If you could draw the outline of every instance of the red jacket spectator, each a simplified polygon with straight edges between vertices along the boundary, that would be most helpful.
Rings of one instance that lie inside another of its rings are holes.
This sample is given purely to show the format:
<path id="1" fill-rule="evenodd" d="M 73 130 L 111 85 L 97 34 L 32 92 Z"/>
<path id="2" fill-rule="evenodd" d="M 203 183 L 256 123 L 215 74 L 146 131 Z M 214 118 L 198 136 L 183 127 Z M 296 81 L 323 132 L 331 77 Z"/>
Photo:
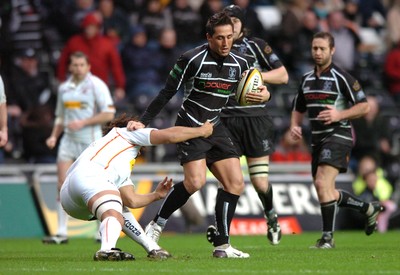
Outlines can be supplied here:
<path id="1" fill-rule="evenodd" d="M 400 41 L 397 46 L 388 52 L 386 59 L 385 70 L 385 74 L 387 79 L 387 83 L 389 92 L 393 95 L 398 104 L 400 104 Z"/>
<path id="2" fill-rule="evenodd" d="M 113 78 L 113 82 L 116 88 L 114 92 L 116 99 L 123 99 L 125 92 L 125 76 L 120 56 L 112 41 L 107 37 L 100 34 L 100 29 L 101 21 L 98 15 L 91 13 L 84 18 L 81 25 L 82 25 L 83 33 L 74 36 L 69 39 L 63 49 L 58 63 L 57 74 L 58 81 L 64 81 L 67 76 L 67 72 L 70 54 L 77 51 L 80 51 L 86 54 L 89 58 L 91 65 L 91 72 L 95 75 L 102 79 L 105 83 L 110 84 L 110 75 L 112 74 Z"/>

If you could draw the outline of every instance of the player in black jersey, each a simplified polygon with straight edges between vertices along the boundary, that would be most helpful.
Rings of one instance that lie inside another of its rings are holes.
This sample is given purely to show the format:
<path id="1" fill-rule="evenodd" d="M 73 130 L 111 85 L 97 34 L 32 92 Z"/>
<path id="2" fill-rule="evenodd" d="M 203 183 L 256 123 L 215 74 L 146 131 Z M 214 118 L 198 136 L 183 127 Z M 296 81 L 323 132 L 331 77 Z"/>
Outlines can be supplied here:
<path id="1" fill-rule="evenodd" d="M 311 50 L 315 65 L 315 69 L 305 74 L 302 78 L 298 93 L 294 99 L 291 121 L 291 136 L 298 141 L 302 135 L 301 127 L 304 114 L 306 110 L 311 123 L 312 137 L 312 170 L 313 182 L 317 192 L 321 210 L 323 228 L 322 236 L 312 248 L 322 248 L 327 249 L 335 247 L 333 236 L 337 207 L 347 207 L 358 211 L 366 215 L 365 233 L 370 236 L 376 228 L 376 219 L 382 208 L 378 202 L 366 203 L 346 192 L 335 188 L 335 180 L 338 174 L 346 172 L 353 143 L 350 120 L 363 116 L 369 111 L 369 106 L 365 95 L 358 81 L 349 74 L 332 63 L 332 57 L 335 51 L 334 37 L 328 32 L 321 32 L 314 35 Z"/>
<path id="2" fill-rule="evenodd" d="M 214 122 L 214 132 L 210 137 L 193 139 L 177 145 L 178 155 L 184 170 L 184 180 L 174 185 L 154 219 L 146 228 L 145 232 L 157 242 L 169 217 L 188 200 L 190 196 L 204 186 L 206 182 L 206 171 L 208 167 L 213 174 L 222 184 L 224 188 L 218 193 L 215 209 L 216 223 L 219 234 L 215 237 L 213 256 L 220 258 L 248 258 L 250 254 L 237 250 L 231 246 L 229 240 L 230 225 L 235 211 L 238 199 L 244 188 L 244 183 L 239 160 L 239 156 L 231 140 L 225 127 L 220 120 L 220 112 L 227 102 L 230 95 L 234 90 L 243 72 L 249 68 L 247 60 L 239 53 L 231 52 L 233 40 L 233 26 L 230 16 L 224 12 L 213 15 L 206 25 L 206 36 L 208 43 L 195 48 L 184 53 L 177 61 L 170 73 L 165 86 L 147 108 L 139 120 L 145 125 L 149 124 L 165 105 L 177 92 L 182 85 L 185 89 L 185 98 L 183 102 L 176 121 L 176 125 L 184 126 L 197 127 L 208 121 Z M 138 126 L 134 123 L 128 123 L 128 129 L 133 129 Z M 261 92 L 266 91 L 266 86 L 261 86 Z"/>
<path id="3" fill-rule="evenodd" d="M 261 201 L 264 211 L 264 215 L 267 220 L 267 236 L 271 244 L 276 245 L 280 242 L 281 236 L 281 231 L 276 212 L 273 207 L 273 196 L 272 185 L 268 183 L 269 165 L 269 155 L 273 153 L 274 149 L 274 127 L 271 116 L 268 113 L 268 108 L 265 102 L 269 100 L 269 92 L 253 94 L 252 101 L 256 103 L 255 105 L 245 106 L 240 106 L 232 95 L 227 104 L 222 110 L 221 119 L 229 131 L 239 154 L 246 157 L 250 179 Z M 249 30 L 246 29 L 244 20 L 245 16 L 244 12 L 238 5 L 229 5 L 223 9 L 231 16 L 234 26 L 234 41 L 233 48 L 246 56 L 250 66 L 258 68 L 261 72 L 265 83 L 274 84 L 285 84 L 288 80 L 288 73 L 278 57 L 264 40 L 254 37 L 248 35 Z M 217 229 L 213 226 L 209 226 L 207 230 L 207 239 L 212 243 Z"/>

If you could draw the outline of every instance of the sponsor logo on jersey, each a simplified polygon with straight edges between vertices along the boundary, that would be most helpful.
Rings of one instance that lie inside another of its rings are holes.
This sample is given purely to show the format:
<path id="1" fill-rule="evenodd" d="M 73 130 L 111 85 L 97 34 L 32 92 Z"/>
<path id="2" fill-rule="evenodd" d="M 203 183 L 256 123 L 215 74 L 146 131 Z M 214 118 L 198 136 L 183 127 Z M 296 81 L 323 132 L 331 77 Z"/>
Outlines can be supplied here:
<path id="1" fill-rule="evenodd" d="M 328 94 L 314 93 L 310 94 L 305 94 L 306 101 L 307 100 L 326 100 L 329 96 Z"/>

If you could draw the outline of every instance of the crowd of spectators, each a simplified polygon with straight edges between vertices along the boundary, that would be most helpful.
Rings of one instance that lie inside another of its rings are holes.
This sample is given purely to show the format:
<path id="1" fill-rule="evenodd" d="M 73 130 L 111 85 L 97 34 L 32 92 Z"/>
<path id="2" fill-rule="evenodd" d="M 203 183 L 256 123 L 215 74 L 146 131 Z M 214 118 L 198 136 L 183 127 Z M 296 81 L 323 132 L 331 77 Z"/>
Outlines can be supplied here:
<path id="1" fill-rule="evenodd" d="M 246 11 L 245 26 L 249 28 L 254 36 L 264 38 L 279 56 L 288 70 L 290 78 L 289 84 L 269 87 L 274 95 L 269 107 L 277 128 L 276 142 L 284 138 L 290 116 L 291 102 L 302 74 L 313 67 L 309 47 L 313 34 L 318 31 L 329 31 L 334 35 L 336 42 L 335 64 L 347 70 L 360 80 L 367 93 L 375 98 L 380 109 L 378 116 L 386 122 L 378 127 L 386 127 L 383 132 L 388 144 L 384 153 L 386 157 L 382 167 L 391 173 L 391 179 L 399 178 L 400 126 L 400 0 L 361 0 L 343 0 L 202 0 L 34 0 L 3 0 L 0 5 L 0 71 L 3 77 L 8 98 L 9 126 L 9 144 L 4 148 L 7 161 L 37 163 L 54 161 L 54 153 L 45 149 L 44 142 L 52 123 L 57 86 L 67 75 L 67 57 L 72 51 L 79 50 L 89 55 L 93 73 L 101 78 L 110 86 L 118 111 L 139 115 L 163 85 L 165 80 L 177 57 L 186 50 L 205 42 L 205 23 L 210 15 L 221 10 L 228 4 L 237 4 Z M 165 127 L 172 125 L 177 110 L 184 95 L 180 95 L 152 126 Z M 147 156 L 147 161 L 162 161 L 174 159 L 175 150 L 160 146 Z M 356 125 L 367 125 L 374 132 L 373 124 L 360 121 Z"/>

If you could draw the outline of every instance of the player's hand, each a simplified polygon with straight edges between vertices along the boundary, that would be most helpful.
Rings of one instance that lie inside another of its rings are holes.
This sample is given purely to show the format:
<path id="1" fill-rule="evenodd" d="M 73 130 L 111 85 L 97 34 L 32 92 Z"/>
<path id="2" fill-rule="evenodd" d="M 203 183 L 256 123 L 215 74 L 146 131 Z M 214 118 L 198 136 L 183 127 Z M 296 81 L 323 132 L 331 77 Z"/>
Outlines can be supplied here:
<path id="1" fill-rule="evenodd" d="M 247 102 L 256 103 L 261 103 L 269 101 L 271 95 L 266 86 L 265 85 L 261 85 L 258 89 L 260 90 L 257 92 L 250 92 L 246 94 L 246 100 Z"/>
<path id="2" fill-rule="evenodd" d="M 8 131 L 6 130 L 2 130 L 4 131 L 0 131 L 0 147 L 3 147 L 7 144 L 8 140 Z"/>
<path id="3" fill-rule="evenodd" d="M 206 138 L 210 136 L 213 132 L 213 128 L 214 124 L 208 121 L 206 121 L 200 128 L 203 134 L 202 133 L 202 137 Z"/>
<path id="4" fill-rule="evenodd" d="M 340 121 L 341 119 L 340 113 L 334 107 L 330 105 L 327 105 L 326 107 L 327 109 L 322 111 L 318 114 L 317 119 L 323 121 L 324 123 L 324 125 L 328 125 L 332 123 Z"/>
<path id="5" fill-rule="evenodd" d="M 132 131 L 140 129 L 145 128 L 145 125 L 139 121 L 135 121 L 131 120 L 132 121 L 129 121 L 126 128 L 128 129 L 126 130 Z"/>
<path id="6" fill-rule="evenodd" d="M 159 199 L 161 199 L 165 198 L 168 193 L 172 187 L 173 186 L 172 179 L 168 179 L 168 177 L 165 177 L 158 185 L 155 190 L 155 194 L 156 192 L 159 196 Z"/>
<path id="7" fill-rule="evenodd" d="M 46 139 L 46 144 L 49 149 L 53 149 L 55 146 L 57 142 L 57 138 L 53 136 L 50 136 L 50 137 Z"/>
<path id="8" fill-rule="evenodd" d="M 297 141 L 301 139 L 302 137 L 302 128 L 299 126 L 294 126 L 290 128 L 290 137 L 295 141 Z"/>

